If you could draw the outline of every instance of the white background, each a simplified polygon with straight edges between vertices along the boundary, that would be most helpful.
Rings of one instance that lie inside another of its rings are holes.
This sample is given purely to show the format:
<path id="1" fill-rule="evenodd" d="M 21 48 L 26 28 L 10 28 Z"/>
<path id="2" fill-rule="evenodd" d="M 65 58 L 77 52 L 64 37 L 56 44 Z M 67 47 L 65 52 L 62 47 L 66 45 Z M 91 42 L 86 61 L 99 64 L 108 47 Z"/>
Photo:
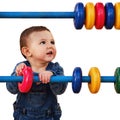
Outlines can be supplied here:
<path id="1" fill-rule="evenodd" d="M 101 73 L 101 76 L 113 76 L 115 71 L 116 67 L 120 66 L 120 44 L 119 46 L 120 40 L 120 31 L 113 28 L 112 30 L 107 30 L 104 28 L 101 30 L 97 30 L 94 28 L 91 30 L 86 30 L 84 26 L 81 30 L 75 30 L 73 23 L 73 19 L 0 19 L 0 76 L 6 75 L 10 75 L 14 68 L 15 64 L 25 59 L 21 55 L 19 48 L 19 37 L 21 32 L 26 28 L 36 25 L 43 25 L 48 27 L 52 32 L 56 41 L 57 53 L 56 59 L 53 61 L 58 61 L 63 68 L 64 68 L 65 74 L 71 76 L 74 68 L 78 66 L 82 67 L 83 74 L 84 76 L 88 75 L 89 69 L 94 66 L 98 67 Z M 82 88 L 79 94 L 74 94 L 72 91 L 71 84 L 70 82 L 66 91 L 63 95 L 58 96 L 61 106 L 63 114 L 61 120 L 103 120 L 107 119 L 112 120 L 118 120 L 119 118 L 120 99 L 120 95 L 115 92 L 113 83 L 102 83 L 100 90 L 97 94 L 91 94 L 88 88 L 87 83 L 83 83 Z M 69 11 L 73 11 L 76 3 L 81 1 L 79 0 L 21 0 L 0 0 L 0 11 Z M 16 95 L 13 95 L 7 91 L 5 83 L 0 83 L 0 120 L 13 120 L 13 109 L 12 105 L 16 98 Z M 86 0 L 82 0 L 84 6 L 88 2 L 93 2 L 94 4 L 98 2 L 98 0 L 92 0 L 90 1 Z M 105 4 L 109 0 L 100 0 Z M 118 1 L 114 0 L 110 0 L 114 4 Z"/>

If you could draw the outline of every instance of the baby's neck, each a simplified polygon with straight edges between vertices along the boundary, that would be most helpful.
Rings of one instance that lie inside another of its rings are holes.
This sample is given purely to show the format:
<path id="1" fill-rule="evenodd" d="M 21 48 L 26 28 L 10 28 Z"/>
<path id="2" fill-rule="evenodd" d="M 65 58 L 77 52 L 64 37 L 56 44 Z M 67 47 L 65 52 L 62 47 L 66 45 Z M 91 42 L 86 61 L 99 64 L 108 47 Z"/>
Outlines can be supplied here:
<path id="1" fill-rule="evenodd" d="M 42 71 L 45 71 L 48 65 L 48 63 L 43 63 L 37 62 L 39 63 L 35 62 L 30 62 L 31 67 L 33 71 L 33 72 L 37 72 L 38 73 Z"/>

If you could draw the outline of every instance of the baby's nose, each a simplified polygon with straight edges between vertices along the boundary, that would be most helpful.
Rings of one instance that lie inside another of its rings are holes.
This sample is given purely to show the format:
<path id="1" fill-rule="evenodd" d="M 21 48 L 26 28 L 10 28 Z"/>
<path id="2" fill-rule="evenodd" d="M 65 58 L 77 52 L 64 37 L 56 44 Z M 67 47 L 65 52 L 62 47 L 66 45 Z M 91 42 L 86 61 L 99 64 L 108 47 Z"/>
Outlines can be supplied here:
<path id="1" fill-rule="evenodd" d="M 47 48 L 51 48 L 52 46 L 49 42 L 47 45 Z"/>

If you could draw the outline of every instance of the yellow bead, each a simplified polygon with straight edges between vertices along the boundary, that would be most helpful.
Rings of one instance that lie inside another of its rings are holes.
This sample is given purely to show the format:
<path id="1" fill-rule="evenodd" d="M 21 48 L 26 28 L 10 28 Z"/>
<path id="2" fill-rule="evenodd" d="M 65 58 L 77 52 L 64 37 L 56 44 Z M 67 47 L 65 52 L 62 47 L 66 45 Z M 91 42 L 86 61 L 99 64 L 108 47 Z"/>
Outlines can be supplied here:
<path id="1" fill-rule="evenodd" d="M 115 22 L 114 26 L 116 29 L 120 29 L 120 2 L 119 2 L 117 3 L 116 3 L 114 7 L 115 13 Z"/>
<path id="2" fill-rule="evenodd" d="M 95 67 L 92 67 L 89 72 L 89 77 L 90 75 L 91 80 L 88 84 L 89 89 L 91 93 L 97 93 L 98 92 L 100 88 L 101 80 L 99 69 Z"/>
<path id="3" fill-rule="evenodd" d="M 95 9 L 94 4 L 89 2 L 89 3 L 86 4 L 85 9 L 86 13 L 85 24 L 86 29 L 92 29 L 95 23 Z"/>

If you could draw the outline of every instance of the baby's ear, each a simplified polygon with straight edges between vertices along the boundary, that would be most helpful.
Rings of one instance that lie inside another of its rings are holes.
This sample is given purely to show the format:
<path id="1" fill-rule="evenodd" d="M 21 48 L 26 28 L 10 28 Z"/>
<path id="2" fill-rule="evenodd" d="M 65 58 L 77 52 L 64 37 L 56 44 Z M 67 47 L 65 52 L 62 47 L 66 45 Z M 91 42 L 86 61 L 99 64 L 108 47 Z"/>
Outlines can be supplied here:
<path id="1" fill-rule="evenodd" d="M 30 57 L 31 56 L 31 52 L 30 52 L 28 47 L 24 46 L 25 47 L 22 47 L 21 51 L 24 56 L 26 57 Z"/>

